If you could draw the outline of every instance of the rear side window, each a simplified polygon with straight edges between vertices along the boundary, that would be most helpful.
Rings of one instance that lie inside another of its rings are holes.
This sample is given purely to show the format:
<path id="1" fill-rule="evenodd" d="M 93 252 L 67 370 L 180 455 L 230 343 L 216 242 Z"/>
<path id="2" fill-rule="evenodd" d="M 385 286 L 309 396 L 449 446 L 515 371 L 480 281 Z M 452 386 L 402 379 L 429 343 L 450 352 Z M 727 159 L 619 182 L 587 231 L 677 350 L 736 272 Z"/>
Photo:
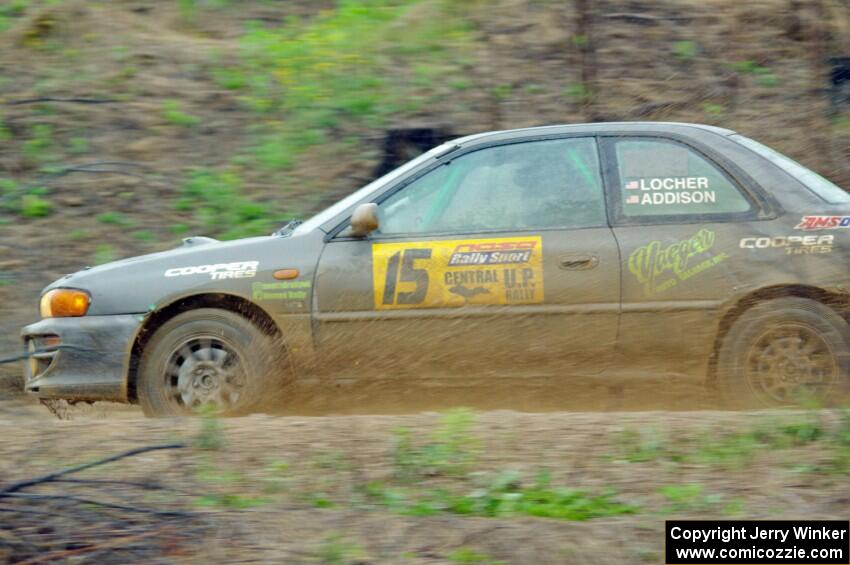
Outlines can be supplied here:
<path id="1" fill-rule="evenodd" d="M 616 152 L 620 181 L 622 212 L 625 217 L 668 216 L 698 216 L 743 213 L 751 210 L 751 204 L 729 177 L 715 165 L 691 148 L 671 141 L 642 139 L 624 139 L 616 142 Z"/>
<path id="2" fill-rule="evenodd" d="M 824 201 L 833 204 L 845 204 L 850 203 L 850 194 L 820 175 L 797 162 L 758 142 L 737 134 L 731 138 L 767 159 L 795 178 Z"/>

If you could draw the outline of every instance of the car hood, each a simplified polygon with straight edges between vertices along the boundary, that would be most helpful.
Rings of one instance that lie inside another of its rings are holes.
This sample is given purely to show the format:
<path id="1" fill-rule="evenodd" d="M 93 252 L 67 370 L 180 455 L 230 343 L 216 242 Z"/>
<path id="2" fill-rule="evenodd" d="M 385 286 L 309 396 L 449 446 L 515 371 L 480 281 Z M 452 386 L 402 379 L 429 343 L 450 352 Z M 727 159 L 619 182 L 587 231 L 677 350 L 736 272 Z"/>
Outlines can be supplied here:
<path id="1" fill-rule="evenodd" d="M 44 292 L 57 288 L 75 288 L 87 291 L 93 298 L 88 315 L 127 314 L 144 313 L 178 297 L 201 292 L 222 292 L 251 297 L 251 282 L 282 267 L 282 260 L 302 256 L 305 248 L 313 248 L 308 242 L 320 237 L 311 233 L 292 237 L 268 236 L 221 242 L 207 238 L 187 238 L 181 246 L 171 250 L 125 259 L 86 269 L 64 276 L 45 288 Z M 210 271 L 238 271 L 239 278 L 224 278 L 219 274 L 213 275 Z"/>

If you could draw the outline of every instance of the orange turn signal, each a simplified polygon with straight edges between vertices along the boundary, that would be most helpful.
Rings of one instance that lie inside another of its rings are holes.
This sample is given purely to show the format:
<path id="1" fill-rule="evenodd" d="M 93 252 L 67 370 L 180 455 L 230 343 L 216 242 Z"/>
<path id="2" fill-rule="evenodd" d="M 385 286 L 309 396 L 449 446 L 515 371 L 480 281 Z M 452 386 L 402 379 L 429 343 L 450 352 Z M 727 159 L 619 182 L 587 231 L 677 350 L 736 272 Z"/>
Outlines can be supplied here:
<path id="1" fill-rule="evenodd" d="M 78 317 L 83 316 L 87 313 L 91 300 L 90 295 L 86 292 L 81 290 L 58 288 L 50 291 L 41 297 L 40 309 L 42 318 L 63 317 Z"/>
<path id="2" fill-rule="evenodd" d="M 273 273 L 273 278 L 280 280 L 289 280 L 294 279 L 298 277 L 299 273 L 298 269 L 288 268 L 290 269 L 284 269 L 278 270 Z"/>

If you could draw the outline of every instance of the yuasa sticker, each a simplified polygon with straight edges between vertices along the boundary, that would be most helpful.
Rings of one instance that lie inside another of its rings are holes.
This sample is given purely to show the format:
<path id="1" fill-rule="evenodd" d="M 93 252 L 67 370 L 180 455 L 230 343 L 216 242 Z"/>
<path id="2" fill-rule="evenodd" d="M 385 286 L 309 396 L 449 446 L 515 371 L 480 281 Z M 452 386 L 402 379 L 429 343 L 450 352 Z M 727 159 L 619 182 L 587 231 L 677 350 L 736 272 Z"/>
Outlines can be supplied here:
<path id="1" fill-rule="evenodd" d="M 634 250 L 628 258 L 628 269 L 643 287 L 645 296 L 649 297 L 670 289 L 712 267 L 728 258 L 727 253 L 711 254 L 715 241 L 715 232 L 701 228 L 694 236 L 673 243 L 663 248 L 661 241 L 653 241 Z"/>
<path id="2" fill-rule="evenodd" d="M 377 243 L 372 245 L 374 304 L 376 309 L 427 308 L 440 308 L 495 304 L 503 305 L 541 303 L 544 297 L 541 236 L 528 237 L 393 243 Z"/>

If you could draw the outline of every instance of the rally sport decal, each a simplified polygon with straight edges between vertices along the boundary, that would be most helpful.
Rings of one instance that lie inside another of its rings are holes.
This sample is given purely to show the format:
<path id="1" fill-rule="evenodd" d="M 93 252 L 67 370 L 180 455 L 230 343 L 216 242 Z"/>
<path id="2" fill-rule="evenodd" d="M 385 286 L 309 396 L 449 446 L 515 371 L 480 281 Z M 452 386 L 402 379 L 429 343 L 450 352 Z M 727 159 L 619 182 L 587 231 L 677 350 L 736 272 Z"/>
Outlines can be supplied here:
<path id="1" fill-rule="evenodd" d="M 495 304 L 500 305 L 542 303 L 544 298 L 541 236 L 528 237 L 393 243 L 377 243 L 372 245 L 374 293 L 375 309 L 432 308 Z"/>

